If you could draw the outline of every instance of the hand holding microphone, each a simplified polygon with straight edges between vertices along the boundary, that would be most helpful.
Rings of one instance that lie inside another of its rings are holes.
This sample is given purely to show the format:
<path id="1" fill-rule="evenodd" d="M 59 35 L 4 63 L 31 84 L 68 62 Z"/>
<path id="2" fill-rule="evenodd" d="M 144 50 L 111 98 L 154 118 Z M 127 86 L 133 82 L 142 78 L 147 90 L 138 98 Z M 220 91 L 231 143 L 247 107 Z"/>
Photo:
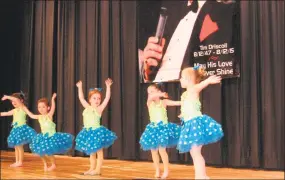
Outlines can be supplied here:
<path id="1" fill-rule="evenodd" d="M 163 56 L 163 51 L 165 43 L 165 39 L 163 37 L 164 30 L 167 18 L 166 9 L 167 8 L 162 7 L 161 9 L 161 13 L 160 15 L 158 24 L 155 37 L 150 37 L 144 50 L 144 76 L 146 80 L 151 80 L 152 78 L 150 77 L 153 72 L 152 67 L 157 67 Z"/>

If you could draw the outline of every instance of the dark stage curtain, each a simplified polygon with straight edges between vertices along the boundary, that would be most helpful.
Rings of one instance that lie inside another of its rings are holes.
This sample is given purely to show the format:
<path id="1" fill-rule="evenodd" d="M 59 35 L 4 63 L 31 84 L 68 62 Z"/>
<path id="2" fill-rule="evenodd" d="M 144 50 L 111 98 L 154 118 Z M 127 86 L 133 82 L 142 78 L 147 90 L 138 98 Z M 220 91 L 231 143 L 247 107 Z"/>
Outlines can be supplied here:
<path id="1" fill-rule="evenodd" d="M 1 56 L 0 75 L 0 83 L 1 81 L 0 89 L 0 93 L 1 99 L 4 94 L 14 92 L 20 92 L 20 82 L 19 84 L 20 71 L 19 60 L 21 56 L 19 52 L 21 48 L 21 44 L 18 42 L 21 38 L 21 27 L 23 20 L 22 7 L 24 3 L 23 2 L 15 3 L 8 1 L 0 1 L 0 22 L 1 26 L 0 31 L 0 52 Z M 0 124 L 1 128 L 0 133 L 1 140 L 0 141 L 0 149 L 7 149 L 7 142 L 6 140 L 11 129 L 11 125 L 12 121 L 10 117 L 0 117 Z M 13 107 L 9 101 L 2 102 L 1 100 L 0 105 L 0 112 L 8 111 Z"/>
<path id="2" fill-rule="evenodd" d="M 22 11 L 21 46 L 17 60 L 21 64 L 20 71 L 21 77 L 18 83 L 21 89 L 29 94 L 29 108 L 36 112 L 36 100 L 43 96 L 50 98 L 53 91 L 58 93 L 55 121 L 58 131 L 67 132 L 75 135 L 82 129 L 82 113 L 83 109 L 77 97 L 77 90 L 75 84 L 79 79 L 83 81 L 85 96 L 91 87 L 105 87 L 104 80 L 110 76 L 114 81 L 111 100 L 108 106 L 103 113 L 102 124 L 117 133 L 118 139 L 112 147 L 105 151 L 106 158 L 113 158 L 133 160 L 151 160 L 150 153 L 140 150 L 139 138 L 149 120 L 146 105 L 146 92 L 147 84 L 140 84 L 137 60 L 137 18 L 138 14 L 136 8 L 143 2 L 135 1 L 88 1 L 26 1 L 23 5 Z M 218 95 L 210 99 L 203 96 L 202 100 L 204 104 L 203 109 L 205 113 L 216 118 L 218 122 L 222 123 L 225 135 L 221 142 L 204 147 L 204 153 L 207 164 L 219 166 L 262 168 L 269 169 L 284 169 L 284 70 L 284 1 L 240 1 L 241 10 L 236 22 L 237 39 L 241 42 L 237 45 L 241 60 L 241 78 L 223 80 L 222 86 L 214 86 L 205 93 L 212 91 Z M 170 162 L 192 164 L 190 155 L 179 155 L 175 149 L 169 149 Z M 169 83 L 164 86 L 172 99 L 179 99 L 182 92 L 179 83 Z M 169 121 L 179 123 L 177 116 L 180 112 L 179 108 L 168 108 Z M 39 126 L 37 122 L 29 120 L 34 128 L 39 132 Z M 82 154 L 71 150 L 70 155 L 84 156 Z M 0 135 L 7 136 L 7 130 Z M 1 124 L 1 129 L 6 128 L 5 125 Z M 13 89 L 3 89 L 8 92 Z M 5 144 L 2 139 L 1 144 Z"/>
<path id="3" fill-rule="evenodd" d="M 75 135 L 80 131 L 83 125 L 82 113 L 83 108 L 79 102 L 77 95 L 77 89 L 75 85 L 78 80 L 83 80 L 85 96 L 87 94 L 90 87 L 103 87 L 105 91 L 105 82 L 106 78 L 111 77 L 115 82 L 112 87 L 112 97 L 110 102 L 103 115 L 102 124 L 116 132 L 118 139 L 111 149 L 106 150 L 105 156 L 110 158 L 135 159 L 139 151 L 137 123 L 138 110 L 134 104 L 138 104 L 139 94 L 137 90 L 139 83 L 136 76 L 137 72 L 136 49 L 136 2 L 127 1 L 30 1 L 25 4 L 25 25 L 23 29 L 23 34 L 29 35 L 24 37 L 23 44 L 22 58 L 23 70 L 21 71 L 22 87 L 29 95 L 30 108 L 36 113 L 36 100 L 42 97 L 46 97 L 50 98 L 53 92 L 58 92 L 57 105 L 55 121 L 57 125 L 57 130 Z M 39 131 L 39 126 L 37 122 L 33 122 L 33 126 Z M 72 150 L 70 154 L 75 155 L 75 151 Z M 84 155 L 79 152 L 78 155 Z"/>
<path id="4" fill-rule="evenodd" d="M 224 129 L 226 133 L 224 140 L 224 164 L 232 166 L 239 166 L 272 169 L 284 169 L 284 1 L 241 1 L 240 25 L 241 53 L 241 77 L 238 79 L 228 79 L 223 82 L 223 115 Z"/>

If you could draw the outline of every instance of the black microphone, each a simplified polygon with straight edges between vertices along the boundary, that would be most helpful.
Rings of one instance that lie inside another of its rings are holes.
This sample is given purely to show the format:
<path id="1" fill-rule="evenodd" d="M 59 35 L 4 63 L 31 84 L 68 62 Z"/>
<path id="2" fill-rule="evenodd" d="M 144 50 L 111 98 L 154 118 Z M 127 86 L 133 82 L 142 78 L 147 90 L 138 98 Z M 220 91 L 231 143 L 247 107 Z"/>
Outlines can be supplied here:
<path id="1" fill-rule="evenodd" d="M 163 35 L 165 27 L 165 26 L 167 19 L 168 15 L 167 17 L 167 8 L 163 7 L 161 7 L 161 10 L 159 19 L 156 31 L 155 37 L 159 38 L 158 39 L 158 44 L 161 44 L 161 42 Z"/>

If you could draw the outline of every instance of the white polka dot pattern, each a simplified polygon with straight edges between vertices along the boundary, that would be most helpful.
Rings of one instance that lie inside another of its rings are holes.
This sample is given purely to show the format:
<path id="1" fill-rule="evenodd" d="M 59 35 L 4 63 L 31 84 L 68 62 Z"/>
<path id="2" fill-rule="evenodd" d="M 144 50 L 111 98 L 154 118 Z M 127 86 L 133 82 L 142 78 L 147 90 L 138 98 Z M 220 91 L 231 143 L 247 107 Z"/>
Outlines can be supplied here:
<path id="1" fill-rule="evenodd" d="M 204 145 L 216 142 L 218 141 L 224 136 L 222 128 L 220 124 L 210 117 L 206 115 L 202 115 L 186 121 L 183 121 L 183 124 L 177 148 L 181 154 L 182 153 L 189 152 L 192 146 L 195 145 Z"/>
<path id="2" fill-rule="evenodd" d="M 17 126 L 15 123 L 15 125 L 12 129 L 8 137 L 7 141 L 8 143 L 8 147 L 14 147 L 20 145 L 28 144 L 32 142 L 32 140 L 36 135 L 37 134 L 35 130 L 27 125 Z"/>
<path id="3" fill-rule="evenodd" d="M 117 138 L 116 134 L 103 126 L 99 126 L 101 127 L 95 129 L 89 128 L 83 128 L 79 133 L 76 138 L 76 144 L 75 149 L 88 155 L 94 153 L 103 148 L 107 148 L 112 145 Z"/>
<path id="4" fill-rule="evenodd" d="M 63 154 L 67 152 L 71 147 L 72 149 L 72 143 L 74 138 L 73 135 L 66 133 L 58 133 L 60 132 L 56 133 L 51 136 L 50 137 L 48 133 L 43 134 L 41 133 L 39 134 L 35 137 L 30 145 L 30 148 L 32 152 L 41 156 L 46 155 Z"/>
<path id="5" fill-rule="evenodd" d="M 145 151 L 153 149 L 156 149 L 160 147 L 172 147 L 177 145 L 180 133 L 181 128 L 180 126 L 173 123 L 171 123 L 163 124 L 163 122 L 159 122 L 158 124 L 153 123 L 149 123 L 147 126 L 140 139 L 140 144 L 142 149 Z"/>

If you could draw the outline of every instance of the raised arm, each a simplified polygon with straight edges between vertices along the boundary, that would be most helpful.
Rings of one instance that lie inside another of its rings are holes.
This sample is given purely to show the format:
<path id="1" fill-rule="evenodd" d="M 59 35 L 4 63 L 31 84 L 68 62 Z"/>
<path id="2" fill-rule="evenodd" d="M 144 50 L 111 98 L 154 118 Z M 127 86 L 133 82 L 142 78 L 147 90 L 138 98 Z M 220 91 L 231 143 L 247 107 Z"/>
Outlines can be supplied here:
<path id="1" fill-rule="evenodd" d="M 49 110 L 48 116 L 52 118 L 54 114 L 56 105 L 55 104 L 55 99 L 57 95 L 55 94 L 57 93 L 54 93 L 51 100 L 51 105 L 50 112 Z"/>
<path id="2" fill-rule="evenodd" d="M 163 100 L 166 105 L 169 106 L 180 106 L 181 105 L 181 101 L 175 101 L 167 99 L 165 99 Z"/>
<path id="3" fill-rule="evenodd" d="M 81 103 L 84 108 L 86 108 L 90 106 L 88 102 L 85 100 L 82 87 L 82 81 L 78 81 L 80 82 L 77 82 L 76 86 L 78 87 L 78 96 Z"/>
<path id="4" fill-rule="evenodd" d="M 105 82 L 107 90 L 106 91 L 106 95 L 104 100 L 100 106 L 99 105 L 98 110 L 102 112 L 104 110 L 108 103 L 111 97 L 111 86 L 113 83 L 113 82 L 109 77 Z"/>
<path id="5" fill-rule="evenodd" d="M 0 117 L 3 116 L 12 116 L 14 111 L 15 110 L 11 110 L 7 112 L 0 112 Z"/>
<path id="6" fill-rule="evenodd" d="M 24 111 L 25 111 L 30 118 L 35 119 L 39 119 L 39 115 L 36 115 L 29 111 L 29 109 L 25 106 L 22 107 Z"/>
<path id="7" fill-rule="evenodd" d="M 21 107 L 23 104 L 23 102 L 19 99 L 15 97 L 6 95 L 5 94 L 2 98 L 2 101 L 9 100 L 14 101 L 20 104 Z"/>
<path id="8" fill-rule="evenodd" d="M 214 84 L 220 83 L 221 81 L 221 77 L 219 76 L 214 75 L 207 78 L 207 79 L 195 85 L 195 90 L 196 88 L 197 92 L 200 92 L 201 91 L 209 85 Z"/>

